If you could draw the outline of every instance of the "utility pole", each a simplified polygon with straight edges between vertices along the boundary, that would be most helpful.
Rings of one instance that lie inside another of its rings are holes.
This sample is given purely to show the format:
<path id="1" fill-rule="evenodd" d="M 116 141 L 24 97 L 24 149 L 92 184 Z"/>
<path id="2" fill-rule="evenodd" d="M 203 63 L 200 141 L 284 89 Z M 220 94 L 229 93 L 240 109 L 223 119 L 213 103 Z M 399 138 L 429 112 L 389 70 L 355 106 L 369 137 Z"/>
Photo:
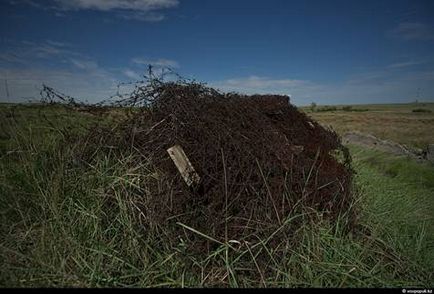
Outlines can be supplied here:
<path id="1" fill-rule="evenodd" d="M 150 63 L 148 66 L 148 74 L 150 79 L 152 79 L 152 67 L 153 67 Z"/>
<path id="2" fill-rule="evenodd" d="M 4 80 L 5 84 L 5 89 L 7 100 L 9 101 L 10 96 L 8 84 L 7 73 L 6 76 Z"/>

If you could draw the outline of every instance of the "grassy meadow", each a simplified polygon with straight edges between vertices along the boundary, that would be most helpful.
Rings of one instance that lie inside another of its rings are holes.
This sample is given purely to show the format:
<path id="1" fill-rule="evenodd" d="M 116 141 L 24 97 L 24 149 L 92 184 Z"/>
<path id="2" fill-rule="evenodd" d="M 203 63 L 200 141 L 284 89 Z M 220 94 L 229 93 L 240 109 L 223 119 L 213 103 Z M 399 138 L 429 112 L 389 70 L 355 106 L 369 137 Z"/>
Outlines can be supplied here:
<path id="1" fill-rule="evenodd" d="M 1 105 L 0 110 L 0 261 L 0 286 L 6 287 L 299 287 L 434 287 L 434 166 L 350 145 L 356 172 L 355 185 L 356 200 L 354 204 L 360 212 L 358 221 L 363 230 L 358 234 L 344 234 L 339 224 L 331 225 L 326 220 L 307 224 L 294 234 L 299 241 L 297 247 L 287 247 L 285 256 L 277 256 L 268 242 L 273 236 L 257 244 L 270 258 L 273 271 L 265 274 L 257 264 L 249 246 L 236 248 L 225 242 L 207 257 L 198 257 L 185 250 L 185 239 L 173 248 L 164 241 L 164 232 L 144 232 L 134 217 L 136 209 L 129 199 L 130 186 L 144 192 L 153 173 L 151 167 L 141 164 L 131 168 L 134 158 L 134 154 L 125 154 L 123 158 L 101 156 L 94 166 L 74 165 L 75 144 L 64 144 L 66 131 L 80 137 L 85 132 L 83 127 L 93 123 L 110 124 L 112 118 L 98 119 L 90 115 L 66 110 L 60 107 Z M 424 106 L 433 112 L 411 112 L 416 106 L 356 106 L 370 109 L 366 111 L 329 111 L 308 113 L 322 123 L 330 125 L 339 132 L 354 130 L 369 132 L 382 138 L 421 147 L 428 142 L 433 144 L 434 103 Z M 295 219 L 304 215 L 289 216 L 283 223 L 281 229 Z M 251 257 L 251 263 L 245 263 L 245 257 Z M 247 264 L 251 274 L 244 274 Z"/>
<path id="2" fill-rule="evenodd" d="M 349 131 L 358 131 L 371 134 L 382 139 L 389 140 L 410 146 L 419 148 L 423 148 L 430 143 L 434 143 L 434 103 L 420 103 L 396 104 L 379 104 L 344 106 L 340 105 L 335 107 L 317 106 L 313 112 L 311 107 L 303 107 L 302 109 L 312 117 L 325 125 L 330 126 L 341 135 Z"/>

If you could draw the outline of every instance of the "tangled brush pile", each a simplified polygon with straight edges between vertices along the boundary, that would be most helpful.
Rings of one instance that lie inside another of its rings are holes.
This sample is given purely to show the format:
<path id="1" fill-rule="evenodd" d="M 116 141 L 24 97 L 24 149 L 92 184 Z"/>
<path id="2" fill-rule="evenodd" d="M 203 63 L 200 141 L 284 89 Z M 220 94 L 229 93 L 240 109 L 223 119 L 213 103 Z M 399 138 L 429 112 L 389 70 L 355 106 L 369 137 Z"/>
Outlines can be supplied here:
<path id="1" fill-rule="evenodd" d="M 110 109 L 121 106 L 130 108 L 130 115 L 118 123 L 116 139 L 111 133 L 114 129 L 97 129 L 90 132 L 86 142 L 99 142 L 116 149 L 121 153 L 128 149 L 134 151 L 139 161 L 150 162 L 158 172 L 158 180 L 146 183 L 148 192 L 135 199 L 144 227 L 169 227 L 168 239 L 186 236 L 200 250 L 214 246 L 212 240 L 223 243 L 229 240 L 246 241 L 258 240 L 276 232 L 288 218 L 301 210 L 318 212 L 332 221 L 344 212 L 351 210 L 353 172 L 348 151 L 341 143 L 339 136 L 334 132 L 324 128 L 291 105 L 287 96 L 265 95 L 246 96 L 235 93 L 222 93 L 198 83 L 185 81 L 167 82 L 154 79 L 140 86 L 136 86 L 134 92 L 109 107 L 98 105 L 86 107 L 93 109 Z M 181 146 L 200 178 L 200 183 L 188 186 L 166 150 L 175 145 Z M 291 232 L 287 230 L 281 234 L 281 238 L 290 238 Z M 83 160 L 90 160 L 92 152 L 88 152 Z M 352 226 L 351 216 L 347 226 Z"/>

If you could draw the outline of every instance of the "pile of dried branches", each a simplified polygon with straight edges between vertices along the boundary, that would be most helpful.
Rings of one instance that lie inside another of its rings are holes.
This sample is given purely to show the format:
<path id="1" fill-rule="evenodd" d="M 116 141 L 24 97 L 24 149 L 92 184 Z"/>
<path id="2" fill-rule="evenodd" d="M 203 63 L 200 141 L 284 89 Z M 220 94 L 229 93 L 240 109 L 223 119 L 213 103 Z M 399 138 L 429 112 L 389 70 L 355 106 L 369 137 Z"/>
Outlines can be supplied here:
<path id="1" fill-rule="evenodd" d="M 159 181 L 154 184 L 147 182 L 149 192 L 135 199 L 143 226 L 171 228 L 169 237 L 186 236 L 200 249 L 211 244 L 201 235 L 185 230 L 186 226 L 222 242 L 232 239 L 240 241 L 248 241 L 264 238 L 274 232 L 290 217 L 302 209 L 319 212 L 332 221 L 344 212 L 351 210 L 352 197 L 352 170 L 348 151 L 341 143 L 339 136 L 334 132 L 324 128 L 291 105 L 287 96 L 265 95 L 246 96 L 235 93 L 222 93 L 199 83 L 182 80 L 167 82 L 155 78 L 136 86 L 132 93 L 111 103 L 110 107 L 126 107 L 132 111 L 117 126 L 117 136 L 110 135 L 113 129 L 94 129 L 88 136 L 86 142 L 109 145 L 122 152 L 133 150 L 140 160 L 150 162 L 159 172 Z M 176 144 L 182 147 L 200 178 L 200 183 L 191 187 L 186 184 L 166 150 Z M 97 105 L 73 105 L 95 111 L 108 106 L 102 103 Z M 90 152 L 82 159 L 90 161 L 94 153 Z M 286 238 L 292 233 L 287 231 L 282 236 Z M 347 226 L 352 227 L 351 218 Z"/>

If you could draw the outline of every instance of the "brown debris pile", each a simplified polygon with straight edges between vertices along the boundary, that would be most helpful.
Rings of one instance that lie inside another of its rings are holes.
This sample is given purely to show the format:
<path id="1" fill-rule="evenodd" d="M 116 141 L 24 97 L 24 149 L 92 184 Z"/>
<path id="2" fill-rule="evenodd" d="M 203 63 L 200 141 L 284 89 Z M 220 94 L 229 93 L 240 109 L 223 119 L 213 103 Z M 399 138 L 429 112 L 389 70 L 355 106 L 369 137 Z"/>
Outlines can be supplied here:
<path id="1" fill-rule="evenodd" d="M 306 208 L 321 213 L 332 220 L 350 209 L 352 198 L 352 172 L 348 150 L 343 147 L 337 134 L 324 128 L 291 105 L 287 96 L 265 95 L 246 96 L 233 93 L 223 94 L 201 84 L 181 82 L 155 82 L 138 89 L 127 99 L 121 100 L 121 105 L 140 106 L 121 124 L 118 141 L 112 145 L 133 149 L 145 161 L 150 161 L 159 172 L 159 182 L 148 183 L 148 191 L 137 204 L 141 212 L 142 223 L 151 227 L 167 227 L 173 236 L 187 236 L 195 244 L 205 244 L 208 240 L 199 234 L 186 230 L 180 223 L 223 243 L 228 240 L 247 241 L 265 237 L 276 231 L 286 219 Z M 167 151 L 173 145 L 181 146 L 200 178 L 200 184 L 190 187 L 186 184 Z M 99 139 L 108 135 L 101 132 L 98 137 L 95 132 L 91 136 Z M 335 158 L 338 151 L 343 160 Z"/>

